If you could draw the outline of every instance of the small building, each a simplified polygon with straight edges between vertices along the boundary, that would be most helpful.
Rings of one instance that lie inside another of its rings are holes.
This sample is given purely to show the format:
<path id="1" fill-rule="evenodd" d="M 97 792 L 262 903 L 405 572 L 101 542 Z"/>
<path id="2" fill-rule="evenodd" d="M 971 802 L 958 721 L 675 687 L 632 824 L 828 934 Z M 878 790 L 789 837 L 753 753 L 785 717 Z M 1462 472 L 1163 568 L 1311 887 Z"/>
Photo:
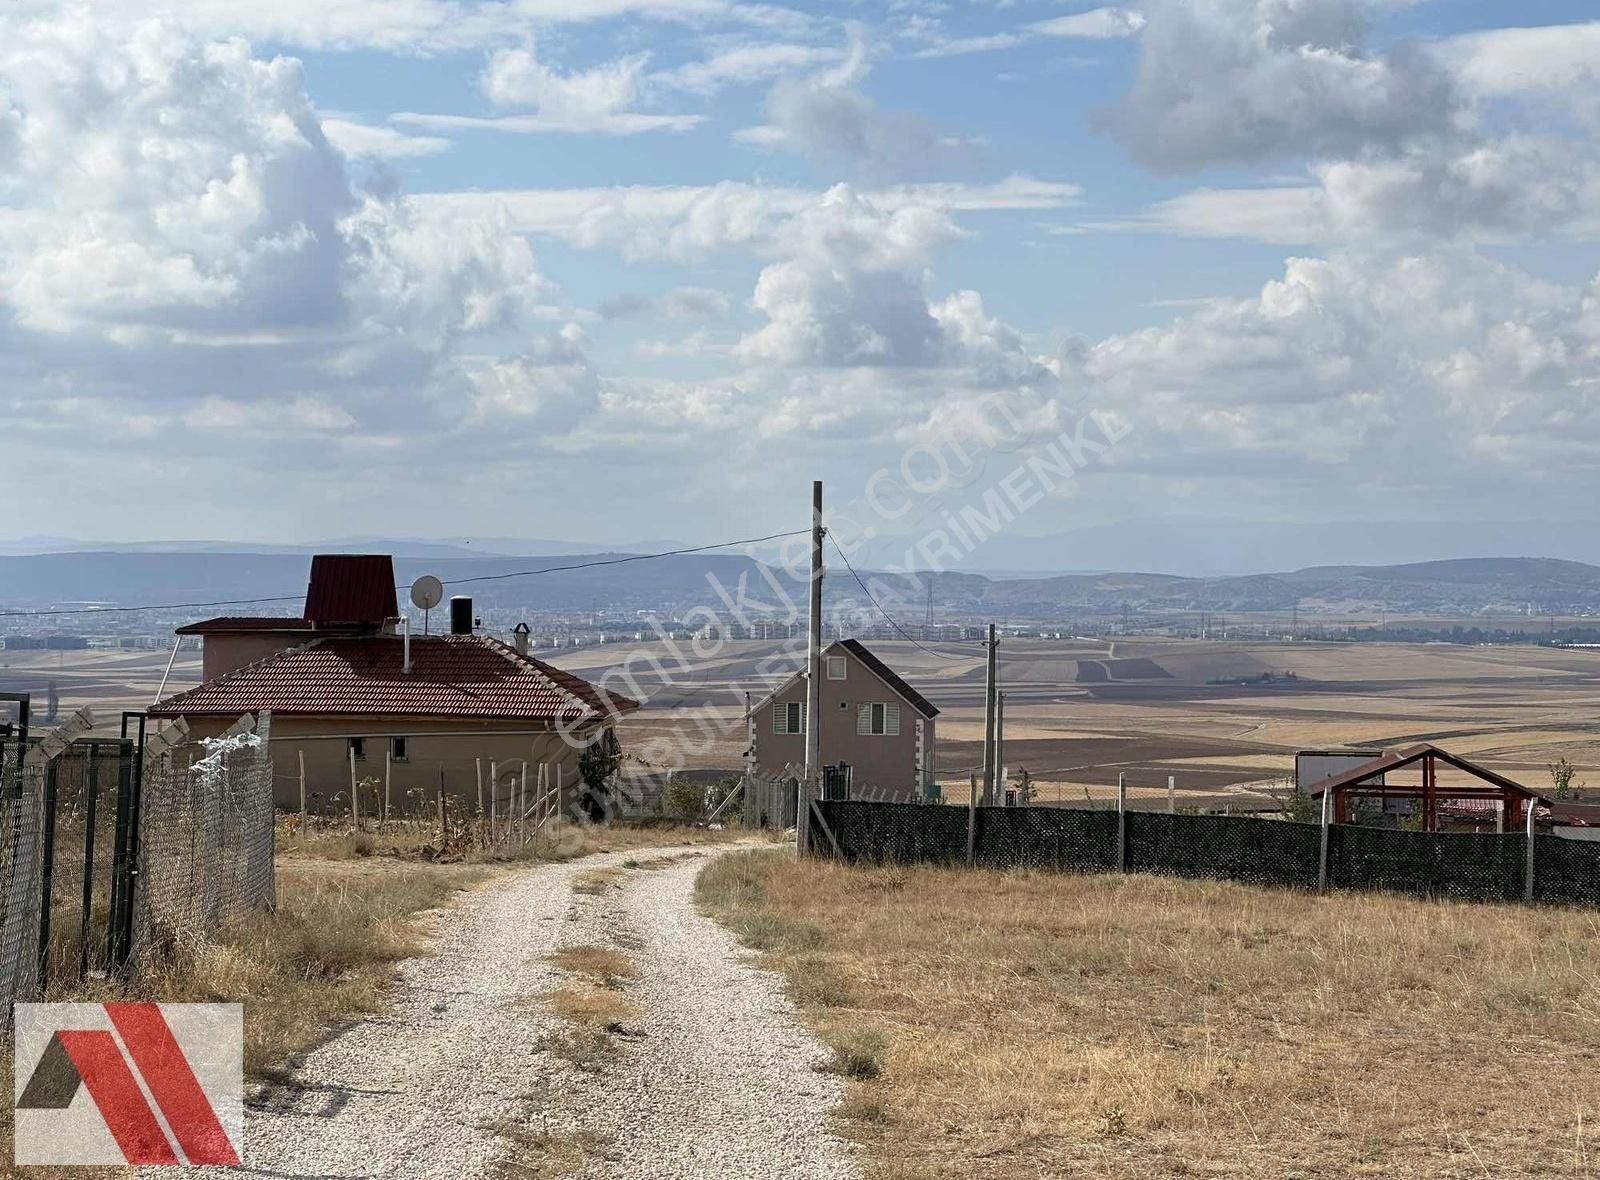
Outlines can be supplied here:
<path id="1" fill-rule="evenodd" d="M 216 619 L 182 628 L 179 633 L 203 636 L 204 683 L 159 702 L 148 711 L 152 719 L 184 719 L 195 738 L 218 736 L 243 714 L 270 711 L 276 804 L 298 809 L 302 766 L 310 810 L 348 810 L 351 778 L 386 783 L 393 810 L 435 809 L 441 793 L 471 814 L 482 801 L 502 811 L 526 774 L 530 793 L 537 785 L 541 766 L 551 784 L 560 779 L 566 809 L 579 798 L 579 758 L 590 744 L 616 749 L 615 720 L 639 705 L 543 662 L 514 647 L 470 632 L 437 636 L 396 635 L 394 580 L 389 557 L 315 557 L 303 619 Z"/>
<path id="2" fill-rule="evenodd" d="M 1490 769 L 1427 742 L 1394 752 L 1375 752 L 1366 760 L 1354 761 L 1357 751 L 1340 751 L 1326 756 L 1347 756 L 1354 762 L 1319 780 L 1307 793 L 1320 806 L 1328 794 L 1331 822 L 1341 824 L 1399 816 L 1410 818 L 1424 831 L 1438 831 L 1456 827 L 1518 831 L 1531 811 L 1548 815 L 1552 800 Z M 1363 818 L 1364 808 L 1375 814 Z"/>
<path id="3" fill-rule="evenodd" d="M 819 734 L 822 759 L 825 764 L 847 763 L 851 768 L 851 797 L 905 801 L 929 796 L 934 780 L 935 719 L 940 711 L 859 641 L 845 638 L 828 645 L 822 652 L 823 677 L 819 697 L 822 719 Z M 752 707 L 747 717 L 751 764 L 757 774 L 774 778 L 805 761 L 807 679 L 801 670 Z"/>

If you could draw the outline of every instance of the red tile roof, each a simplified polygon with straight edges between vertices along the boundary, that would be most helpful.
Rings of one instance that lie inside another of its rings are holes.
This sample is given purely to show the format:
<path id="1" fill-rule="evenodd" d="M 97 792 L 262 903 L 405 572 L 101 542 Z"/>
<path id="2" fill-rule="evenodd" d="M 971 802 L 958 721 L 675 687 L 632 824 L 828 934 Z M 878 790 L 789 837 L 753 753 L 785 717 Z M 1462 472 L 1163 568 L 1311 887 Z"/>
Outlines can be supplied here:
<path id="1" fill-rule="evenodd" d="M 220 617 L 181 626 L 174 632 L 179 635 L 202 635 L 222 633 L 285 632 L 312 632 L 315 626 L 309 619 L 282 617 Z"/>
<path id="2" fill-rule="evenodd" d="M 319 626 L 358 623 L 380 626 L 387 620 L 399 616 L 392 557 L 386 555 L 318 554 L 313 556 L 304 611 L 305 616 Z"/>
<path id="3" fill-rule="evenodd" d="M 154 717 L 236 715 L 268 709 L 278 714 L 297 716 L 426 717 L 555 722 L 574 722 L 629 712 L 640 707 L 633 699 L 603 692 L 590 682 L 525 655 L 495 640 L 480 636 L 412 637 L 412 672 L 403 672 L 403 639 L 374 636 L 324 638 L 273 655 L 158 703 L 148 713 Z"/>

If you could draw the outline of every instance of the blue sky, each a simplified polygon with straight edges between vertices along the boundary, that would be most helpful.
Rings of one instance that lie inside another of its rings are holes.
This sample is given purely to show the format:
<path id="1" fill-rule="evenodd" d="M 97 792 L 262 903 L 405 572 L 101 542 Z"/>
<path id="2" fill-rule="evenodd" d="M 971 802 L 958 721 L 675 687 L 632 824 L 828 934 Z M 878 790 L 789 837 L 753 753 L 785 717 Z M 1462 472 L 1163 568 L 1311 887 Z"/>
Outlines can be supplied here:
<path id="1" fill-rule="evenodd" d="M 790 523 L 814 475 L 850 503 L 918 445 L 1023 455 L 1090 413 L 1120 440 L 1081 477 L 1004 523 L 1024 536 L 1187 515 L 1233 521 L 1589 519 L 1600 484 L 1600 159 L 1600 28 L 1590 4 L 1382 0 L 1153 0 L 1110 7 L 1068 0 L 951 0 L 785 5 L 722 0 L 179 0 L 76 4 L 23 0 L 0 16 L 0 394 L 8 409 L 0 461 L 39 493 L 8 531 L 101 536 L 526 535 L 612 542 L 653 535 L 715 540 Z M 969 480 L 928 494 L 930 512 L 984 490 Z"/>

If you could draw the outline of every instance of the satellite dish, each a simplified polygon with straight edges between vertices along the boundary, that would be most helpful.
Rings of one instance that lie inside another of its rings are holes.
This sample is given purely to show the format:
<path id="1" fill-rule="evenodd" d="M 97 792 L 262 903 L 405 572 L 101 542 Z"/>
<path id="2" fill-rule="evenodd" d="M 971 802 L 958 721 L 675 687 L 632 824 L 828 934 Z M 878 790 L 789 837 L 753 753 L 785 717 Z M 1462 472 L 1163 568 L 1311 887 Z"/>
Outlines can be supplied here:
<path id="1" fill-rule="evenodd" d="M 443 585 L 438 578 L 430 575 L 424 575 L 416 580 L 411 587 L 410 596 L 412 604 L 419 609 L 427 611 L 440 604 L 443 597 Z"/>

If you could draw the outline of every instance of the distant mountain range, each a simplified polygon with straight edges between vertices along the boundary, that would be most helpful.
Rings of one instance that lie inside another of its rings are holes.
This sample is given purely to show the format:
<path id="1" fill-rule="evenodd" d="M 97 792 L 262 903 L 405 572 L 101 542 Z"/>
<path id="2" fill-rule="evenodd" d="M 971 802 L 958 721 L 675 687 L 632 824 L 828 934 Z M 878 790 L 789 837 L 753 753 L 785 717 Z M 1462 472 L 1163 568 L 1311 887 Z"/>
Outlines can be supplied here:
<path id="1" fill-rule="evenodd" d="M 956 571 L 927 576 L 914 586 L 898 575 L 856 566 L 875 597 L 901 621 L 921 621 L 930 599 L 936 614 L 1061 620 L 1130 611 L 1361 613 L 1530 615 L 1600 613 L 1600 566 L 1550 558 L 1474 558 L 1379 566 L 1325 565 L 1278 573 L 1212 577 L 1126 572 L 998 578 Z M 727 601 L 804 604 L 804 578 L 736 554 L 696 554 L 634 561 L 619 553 L 506 557 L 396 554 L 396 577 L 403 585 L 428 572 L 446 581 L 448 593 L 469 593 L 483 609 L 502 611 L 660 610 L 679 613 L 704 605 L 731 619 Z M 295 613 L 304 591 L 309 563 L 301 552 L 236 553 L 135 550 L 0 556 L 0 608 L 41 609 L 99 605 L 220 604 L 183 613 L 196 617 L 209 614 Z M 828 606 L 874 610 L 854 578 L 836 563 L 827 581 Z M 223 605 L 233 600 L 279 597 L 283 602 Z M 552 567 L 604 563 L 573 571 Z"/>

